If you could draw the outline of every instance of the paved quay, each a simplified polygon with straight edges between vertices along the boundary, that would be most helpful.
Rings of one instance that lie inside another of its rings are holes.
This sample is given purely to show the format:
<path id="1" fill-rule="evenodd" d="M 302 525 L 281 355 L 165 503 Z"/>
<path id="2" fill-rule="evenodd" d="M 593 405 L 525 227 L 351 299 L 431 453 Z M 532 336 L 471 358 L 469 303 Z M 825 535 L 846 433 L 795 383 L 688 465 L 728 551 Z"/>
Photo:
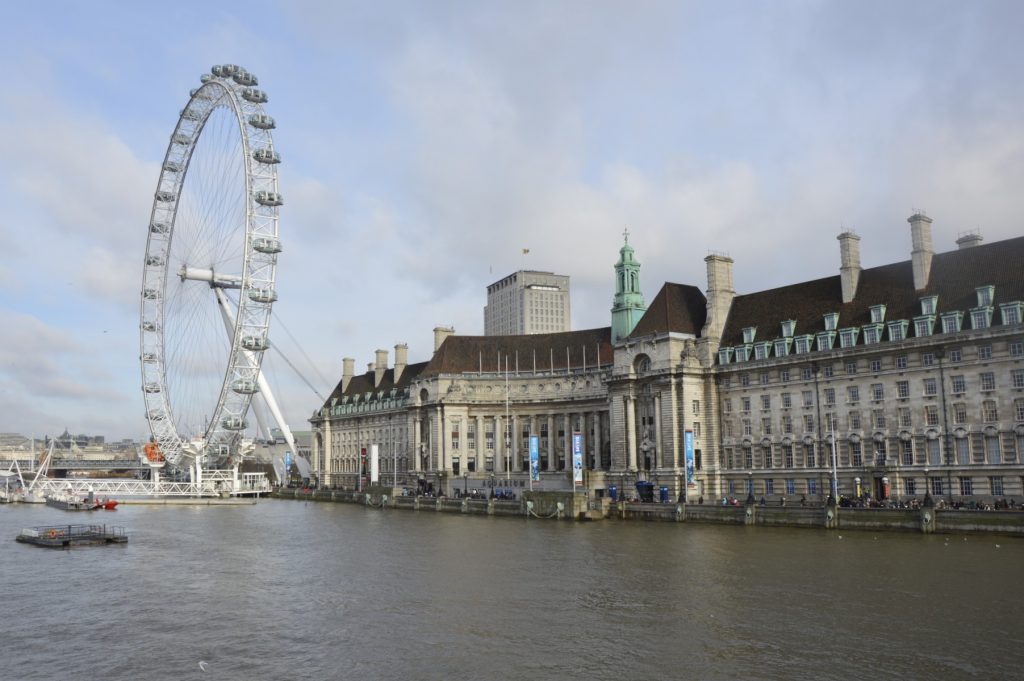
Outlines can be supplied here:
<path id="1" fill-rule="evenodd" d="M 391 487 L 371 487 L 364 491 L 296 489 L 280 489 L 273 493 L 274 498 L 310 501 L 350 503 L 383 510 L 395 509 L 442 513 L 518 517 L 528 519 L 589 521 L 616 520 L 806 528 L 811 529 L 888 531 L 945 534 L 994 534 L 1024 537 L 1024 511 L 990 510 L 983 511 L 926 507 L 914 509 L 850 508 L 833 505 L 809 507 L 748 504 L 730 505 L 668 503 L 641 503 L 588 498 L 587 494 L 568 491 L 524 491 L 520 499 L 510 500 L 395 495 Z"/>

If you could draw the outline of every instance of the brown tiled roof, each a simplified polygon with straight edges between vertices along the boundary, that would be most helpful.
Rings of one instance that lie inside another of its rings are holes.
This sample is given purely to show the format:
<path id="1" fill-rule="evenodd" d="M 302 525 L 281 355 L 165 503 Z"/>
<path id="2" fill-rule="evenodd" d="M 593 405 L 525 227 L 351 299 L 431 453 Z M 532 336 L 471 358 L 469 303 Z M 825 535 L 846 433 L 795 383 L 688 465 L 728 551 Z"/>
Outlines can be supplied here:
<path id="1" fill-rule="evenodd" d="M 706 319 L 706 299 L 702 291 L 697 287 L 666 282 L 662 287 L 633 331 L 629 336 L 637 337 L 669 332 L 679 332 L 699 336 Z"/>
<path id="2" fill-rule="evenodd" d="M 342 380 L 337 384 L 324 406 L 330 406 L 332 400 L 348 396 L 376 392 L 388 393 L 394 388 L 398 388 L 399 392 L 406 390 L 411 382 L 421 373 L 428 363 L 422 362 L 407 365 L 399 378 L 397 385 L 394 380 L 394 368 L 385 369 L 380 386 L 374 389 L 374 380 L 375 372 L 371 370 L 363 374 L 353 376 L 346 389 L 342 392 Z"/>
<path id="3" fill-rule="evenodd" d="M 423 371 L 422 376 L 476 372 L 498 372 L 508 370 L 513 373 L 518 365 L 520 371 L 532 371 L 535 366 L 538 371 L 562 370 L 596 366 L 597 358 L 602 366 L 613 362 L 613 349 L 610 342 L 610 327 L 557 333 L 508 336 L 448 336 Z"/>
<path id="4" fill-rule="evenodd" d="M 988 285 L 995 286 L 994 304 L 1024 299 L 1024 236 L 1012 239 L 936 254 L 932 261 L 929 284 L 924 291 L 914 291 L 911 260 L 862 270 L 854 300 L 843 305 L 840 276 L 835 276 L 735 297 L 723 333 L 722 344 L 728 346 L 742 344 L 742 328 L 757 327 L 756 341 L 772 340 L 781 336 L 781 321 L 796 319 L 795 335 L 824 331 L 823 315 L 830 312 L 839 312 L 838 329 L 870 323 L 870 307 L 877 304 L 886 304 L 885 321 L 910 320 L 921 314 L 920 297 L 938 295 L 937 313 L 959 310 L 965 313 L 965 328 L 969 324 L 966 317 L 970 308 L 977 306 L 976 287 Z M 996 308 L 992 323 L 998 323 L 999 314 Z"/>

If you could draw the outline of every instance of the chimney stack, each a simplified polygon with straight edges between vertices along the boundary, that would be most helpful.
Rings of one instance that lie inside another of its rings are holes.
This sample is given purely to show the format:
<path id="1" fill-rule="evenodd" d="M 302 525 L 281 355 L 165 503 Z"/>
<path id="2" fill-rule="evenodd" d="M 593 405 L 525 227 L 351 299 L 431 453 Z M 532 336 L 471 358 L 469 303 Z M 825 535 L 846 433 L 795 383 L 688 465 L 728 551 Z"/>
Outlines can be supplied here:
<path id="1" fill-rule="evenodd" d="M 733 286 L 733 259 L 723 254 L 712 253 L 704 259 L 707 266 L 707 315 L 705 327 L 702 332 L 702 336 L 720 340 L 735 292 Z"/>
<path id="2" fill-rule="evenodd" d="M 931 228 L 932 220 L 922 211 L 918 211 L 907 220 L 911 224 L 912 238 L 912 260 L 914 283 L 915 290 L 920 291 L 927 287 L 929 280 L 931 263 L 934 252 Z"/>
<path id="3" fill-rule="evenodd" d="M 982 235 L 978 232 L 967 232 L 960 235 L 956 241 L 959 248 L 961 250 L 977 246 L 981 244 L 983 240 Z"/>
<path id="4" fill-rule="evenodd" d="M 387 367 L 388 355 L 388 351 L 383 349 L 379 349 L 375 351 L 376 359 L 374 367 L 374 387 L 376 388 L 380 386 Z"/>
<path id="5" fill-rule="evenodd" d="M 859 245 L 860 237 L 852 231 L 845 231 L 836 238 L 840 241 L 841 259 L 841 269 L 842 303 L 850 303 L 855 297 L 861 271 Z"/>
<path id="6" fill-rule="evenodd" d="M 401 343 L 394 346 L 395 357 L 394 372 L 394 383 L 397 385 L 407 365 L 407 354 L 408 348 L 407 344 Z"/>
<path id="7" fill-rule="evenodd" d="M 346 357 L 343 361 L 342 392 L 345 392 L 354 374 L 354 359 Z"/>
<path id="8" fill-rule="evenodd" d="M 439 327 L 434 327 L 434 352 L 437 352 L 447 337 L 454 334 L 454 328 L 450 327 Z"/>

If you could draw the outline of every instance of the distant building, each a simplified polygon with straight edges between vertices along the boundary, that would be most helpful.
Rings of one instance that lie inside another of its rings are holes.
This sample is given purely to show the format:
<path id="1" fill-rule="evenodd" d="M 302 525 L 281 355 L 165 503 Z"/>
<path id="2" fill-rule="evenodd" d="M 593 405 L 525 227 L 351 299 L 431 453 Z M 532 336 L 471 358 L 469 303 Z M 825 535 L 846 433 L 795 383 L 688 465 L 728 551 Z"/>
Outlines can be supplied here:
<path id="1" fill-rule="evenodd" d="M 570 290 L 569 277 L 548 272 L 519 270 L 487 287 L 487 304 L 484 310 L 484 334 L 488 336 L 519 335 L 565 332 L 570 330 Z"/>
<path id="2" fill-rule="evenodd" d="M 952 503 L 1000 504 L 1024 494 L 1024 236 L 982 246 L 979 234 L 962 235 L 955 251 L 934 253 L 930 218 L 920 213 L 910 216 L 911 259 L 862 269 L 857 234 L 840 233 L 838 275 L 740 295 L 733 288 L 733 259 L 721 254 L 707 255 L 707 289 L 666 282 L 645 308 L 632 246 L 624 245 L 615 267 L 616 285 L 609 327 L 534 335 L 456 336 L 452 329 L 437 328 L 431 360 L 409 366 L 404 345 L 396 346 L 393 369 L 382 349 L 366 374 L 355 376 L 353 359 L 345 359 L 342 380 L 313 417 L 312 466 L 322 484 L 360 485 L 361 451 L 379 445 L 382 469 L 404 484 L 451 494 L 466 487 L 528 488 L 530 436 L 539 437 L 541 489 L 565 489 L 571 485 L 572 433 L 581 434 L 586 487 L 595 494 L 633 492 L 636 481 L 646 481 L 692 501 L 750 494 L 776 503 L 783 497 L 821 502 L 835 483 L 840 496 L 911 501 L 930 495 Z M 488 288 L 517 290 L 518 273 Z"/>

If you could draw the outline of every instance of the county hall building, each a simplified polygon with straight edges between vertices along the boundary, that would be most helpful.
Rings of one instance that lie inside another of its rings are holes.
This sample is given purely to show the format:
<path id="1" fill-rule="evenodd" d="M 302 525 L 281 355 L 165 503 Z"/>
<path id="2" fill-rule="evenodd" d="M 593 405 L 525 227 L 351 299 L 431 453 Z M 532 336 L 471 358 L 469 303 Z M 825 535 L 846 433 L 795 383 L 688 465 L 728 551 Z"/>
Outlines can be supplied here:
<path id="1" fill-rule="evenodd" d="M 744 295 L 733 290 L 733 259 L 716 253 L 706 257 L 706 287 L 665 283 L 648 304 L 640 290 L 640 264 L 627 241 L 615 266 L 615 292 L 609 327 L 524 335 L 461 336 L 438 327 L 430 361 L 408 364 L 406 345 L 396 345 L 392 365 L 383 349 L 360 375 L 346 357 L 340 383 L 313 417 L 313 468 L 322 486 L 359 487 L 363 453 L 378 445 L 383 483 L 445 493 L 494 489 L 516 493 L 529 488 L 529 438 L 540 438 L 540 473 L 534 489 L 567 489 L 572 486 L 572 434 L 582 434 L 585 490 L 600 497 L 615 489 L 631 496 L 641 480 L 693 502 L 732 497 L 821 501 L 834 483 L 841 495 L 906 500 L 930 496 L 953 502 L 1024 501 L 1024 236 L 984 245 L 978 234 L 960 236 L 957 250 L 934 253 L 931 218 L 919 213 L 909 218 L 910 260 L 862 269 L 857 234 L 839 234 L 839 275 Z"/>

